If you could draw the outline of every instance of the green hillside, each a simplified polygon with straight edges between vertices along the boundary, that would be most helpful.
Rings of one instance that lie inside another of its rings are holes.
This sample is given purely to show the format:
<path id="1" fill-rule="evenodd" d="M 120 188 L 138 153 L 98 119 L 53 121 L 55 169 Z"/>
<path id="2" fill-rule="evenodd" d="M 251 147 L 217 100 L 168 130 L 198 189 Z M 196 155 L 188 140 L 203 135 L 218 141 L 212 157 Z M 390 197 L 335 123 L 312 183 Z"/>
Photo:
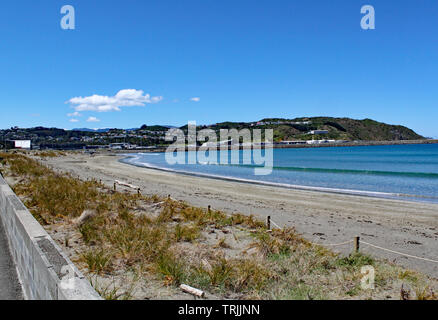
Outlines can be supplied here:
<path id="1" fill-rule="evenodd" d="M 356 140 L 365 141 L 387 141 L 410 140 L 419 140 L 426 139 L 409 128 L 399 125 L 391 125 L 375 121 L 370 119 L 358 120 L 347 118 L 319 117 L 311 117 L 307 118 L 299 118 L 291 119 L 271 118 L 251 123 L 240 123 L 226 122 L 216 124 L 208 127 L 215 130 L 237 128 L 235 129 L 252 128 L 257 128 L 266 129 L 270 128 L 274 130 L 274 140 L 277 141 L 319 139 L 330 139 L 354 141 Z M 312 135 L 309 132 L 313 130 L 328 130 L 327 134 Z"/>

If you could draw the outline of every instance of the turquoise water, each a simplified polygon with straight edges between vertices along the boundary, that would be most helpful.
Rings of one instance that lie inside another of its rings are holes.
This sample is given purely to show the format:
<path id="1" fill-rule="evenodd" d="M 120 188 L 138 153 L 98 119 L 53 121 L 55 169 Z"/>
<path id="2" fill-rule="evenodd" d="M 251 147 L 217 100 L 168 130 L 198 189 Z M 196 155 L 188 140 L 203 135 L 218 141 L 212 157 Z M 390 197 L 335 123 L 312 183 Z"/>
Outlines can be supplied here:
<path id="1" fill-rule="evenodd" d="M 413 145 L 342 147 L 311 148 L 295 149 L 273 149 L 273 169 L 271 174 L 264 176 L 258 176 L 254 174 L 255 164 L 242 164 L 243 152 L 239 151 L 240 165 L 190 164 L 181 164 L 171 165 L 166 162 L 164 153 L 143 153 L 131 155 L 122 161 L 136 165 L 153 167 L 192 174 L 205 175 L 226 178 L 255 181 L 260 183 L 281 185 L 288 187 L 300 187 L 314 189 L 323 189 L 327 188 L 335 192 L 358 193 L 360 194 L 438 203 L 438 144 L 420 145 Z"/>

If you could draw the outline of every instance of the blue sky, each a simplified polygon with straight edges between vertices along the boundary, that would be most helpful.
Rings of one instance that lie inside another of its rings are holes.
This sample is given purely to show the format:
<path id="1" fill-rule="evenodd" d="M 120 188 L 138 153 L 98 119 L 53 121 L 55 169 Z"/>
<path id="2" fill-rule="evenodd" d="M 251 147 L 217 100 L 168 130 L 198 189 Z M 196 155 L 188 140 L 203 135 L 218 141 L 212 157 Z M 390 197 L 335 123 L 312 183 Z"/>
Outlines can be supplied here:
<path id="1" fill-rule="evenodd" d="M 214 0 L 156 1 L 137 0 L 35 1 L 1 1 L 0 11 L 0 129 L 12 126 L 28 127 L 40 125 L 64 128 L 87 127 L 137 127 L 143 124 L 183 125 L 192 120 L 205 124 L 227 121 L 254 121 L 265 117 L 330 116 L 346 116 L 360 119 L 370 118 L 389 123 L 409 126 L 425 136 L 438 137 L 438 93 L 437 86 L 438 64 L 438 3 L 434 0 L 389 1 L 385 0 L 281 1 Z M 116 106 L 122 96 L 129 99 L 117 110 L 99 112 L 82 99 L 81 116 L 69 116 L 80 104 L 65 103 L 74 98 L 96 95 Z M 376 12 L 376 29 L 364 31 L 360 26 L 360 8 L 366 4 L 374 5 Z M 73 5 L 76 11 L 76 30 L 61 30 L 61 7 L 67 4 Z M 139 98 L 145 106 L 125 106 L 132 101 L 132 96 Z M 124 89 L 134 89 L 139 91 L 122 91 L 118 99 L 115 94 Z"/>

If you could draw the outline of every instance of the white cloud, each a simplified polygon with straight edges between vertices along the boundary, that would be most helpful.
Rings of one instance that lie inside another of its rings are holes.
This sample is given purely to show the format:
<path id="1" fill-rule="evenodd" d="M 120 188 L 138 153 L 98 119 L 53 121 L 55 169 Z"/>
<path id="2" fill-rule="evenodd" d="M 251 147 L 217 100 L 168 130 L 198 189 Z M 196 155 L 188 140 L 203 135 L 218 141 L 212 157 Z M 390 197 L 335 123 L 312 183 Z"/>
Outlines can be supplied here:
<path id="1" fill-rule="evenodd" d="M 76 112 L 81 111 L 95 111 L 99 112 L 120 111 L 120 107 L 140 106 L 144 106 L 147 104 L 157 103 L 162 100 L 162 96 L 151 97 L 150 94 L 145 94 L 143 90 L 125 89 L 120 91 L 114 96 L 110 96 L 94 95 L 86 97 L 73 97 L 65 103 L 70 103 Z"/>
<path id="2" fill-rule="evenodd" d="M 77 119 L 70 119 L 69 121 L 73 123 L 79 122 L 79 120 Z"/>
<path id="3" fill-rule="evenodd" d="M 98 118 L 94 117 L 90 117 L 85 121 L 90 122 L 100 122 L 100 120 Z"/>
<path id="4" fill-rule="evenodd" d="M 79 112 L 75 111 L 77 112 L 69 113 L 66 115 L 69 117 L 78 117 L 82 116 Z"/>
<path id="5" fill-rule="evenodd" d="M 198 97 L 192 97 L 194 98 L 190 98 L 190 101 L 196 102 L 200 102 L 201 99 Z"/>

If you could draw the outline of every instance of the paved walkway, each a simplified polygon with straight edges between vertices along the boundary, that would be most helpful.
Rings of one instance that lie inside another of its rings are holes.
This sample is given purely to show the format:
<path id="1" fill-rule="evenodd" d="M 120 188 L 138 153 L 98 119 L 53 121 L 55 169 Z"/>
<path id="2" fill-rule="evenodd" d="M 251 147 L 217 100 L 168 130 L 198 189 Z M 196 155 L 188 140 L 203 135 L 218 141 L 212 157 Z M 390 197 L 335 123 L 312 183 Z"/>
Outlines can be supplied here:
<path id="1" fill-rule="evenodd" d="M 21 286 L 17 278 L 16 269 L 11 257 L 7 240 L 3 227 L 3 225 L 0 221 L 0 300 L 21 300 L 23 299 Z"/>

